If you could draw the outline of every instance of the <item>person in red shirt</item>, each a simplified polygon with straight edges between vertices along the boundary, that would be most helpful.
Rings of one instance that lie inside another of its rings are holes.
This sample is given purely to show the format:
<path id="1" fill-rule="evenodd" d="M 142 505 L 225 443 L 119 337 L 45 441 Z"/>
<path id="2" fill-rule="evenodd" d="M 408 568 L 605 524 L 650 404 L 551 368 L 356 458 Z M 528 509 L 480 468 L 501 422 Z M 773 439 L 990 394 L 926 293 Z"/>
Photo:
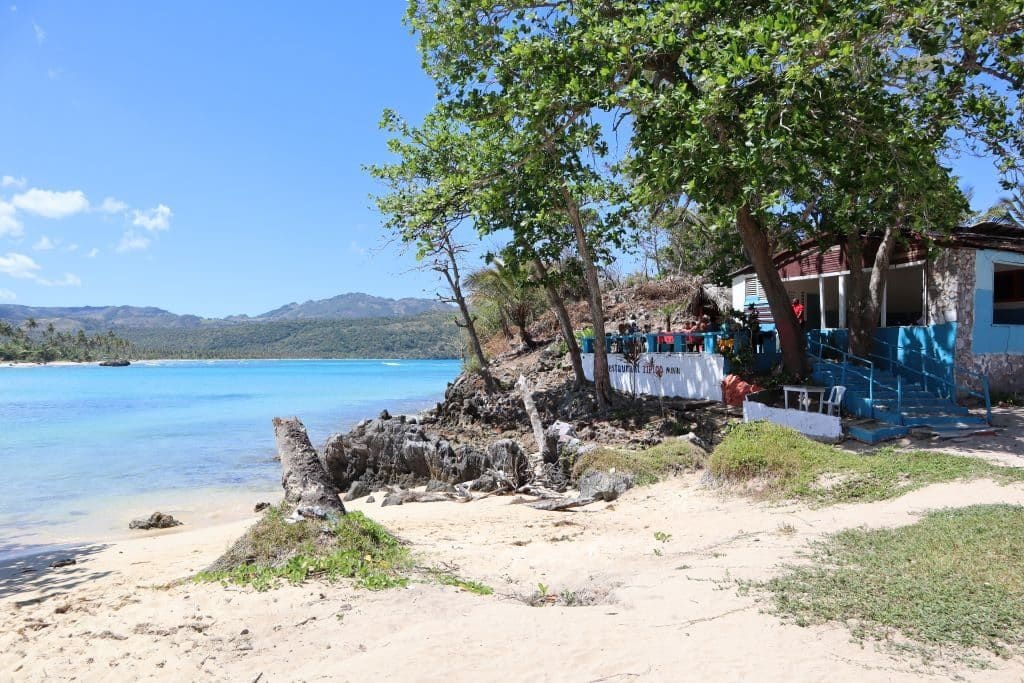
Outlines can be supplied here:
<path id="1" fill-rule="evenodd" d="M 803 327 L 806 321 L 805 311 L 805 307 L 797 297 L 792 300 L 792 309 L 799 325 Z"/>

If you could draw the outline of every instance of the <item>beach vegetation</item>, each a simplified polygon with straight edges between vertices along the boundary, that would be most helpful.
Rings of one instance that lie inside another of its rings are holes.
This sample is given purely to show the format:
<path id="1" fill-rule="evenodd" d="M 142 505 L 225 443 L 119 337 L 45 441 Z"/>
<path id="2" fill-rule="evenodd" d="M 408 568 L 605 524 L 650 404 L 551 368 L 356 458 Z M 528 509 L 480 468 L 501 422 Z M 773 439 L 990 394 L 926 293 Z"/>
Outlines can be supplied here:
<path id="1" fill-rule="evenodd" d="M 578 456 L 572 466 L 573 479 L 577 479 L 589 470 L 617 471 L 635 475 L 635 485 L 641 486 L 653 484 L 673 475 L 702 468 L 706 459 L 706 453 L 693 443 L 685 439 L 670 439 L 654 446 L 640 451 L 603 447 L 587 451 Z"/>
<path id="2" fill-rule="evenodd" d="M 762 421 L 736 425 L 712 452 L 708 465 L 709 472 L 720 481 L 747 485 L 762 497 L 798 499 L 820 505 L 848 502 L 866 502 L 890 499 L 926 485 L 950 481 L 989 478 L 1002 482 L 1024 481 L 1024 469 L 996 465 L 979 458 L 932 451 L 909 450 L 887 447 L 864 453 L 854 453 L 812 440 L 789 428 Z"/>
<path id="3" fill-rule="evenodd" d="M 434 568 L 428 570 L 428 574 L 433 580 L 442 585 L 451 586 L 458 588 L 465 591 L 484 596 L 493 594 L 493 588 L 483 583 L 472 580 L 462 578 L 452 572 Z"/>
<path id="4" fill-rule="evenodd" d="M 1024 506 L 998 504 L 939 510 L 930 513 L 916 523 L 898 528 L 845 530 L 810 545 L 807 561 L 790 567 L 780 577 L 748 586 L 768 592 L 775 612 L 800 625 L 840 621 L 852 626 L 855 637 L 892 640 L 895 634 L 920 644 L 919 653 L 927 656 L 946 646 L 986 650 L 1004 658 L 1020 654 L 1024 640 L 1024 574 L 1019 570 L 1024 562 Z"/>
<path id="5" fill-rule="evenodd" d="M 285 582 L 296 584 L 314 578 L 331 581 L 346 578 L 354 578 L 359 586 L 372 590 L 378 590 L 407 585 L 411 562 L 409 550 L 382 526 L 355 510 L 332 521 L 306 520 L 291 523 L 285 518 L 289 511 L 283 507 L 270 507 L 264 516 L 209 569 L 195 576 L 197 581 L 212 581 L 251 586 L 257 590 L 267 590 Z"/>
<path id="6" fill-rule="evenodd" d="M 77 361 L 81 362 L 108 359 L 126 359 L 132 357 L 134 349 L 131 342 L 114 334 L 113 332 L 87 334 L 84 330 L 70 331 L 58 331 L 51 322 L 41 329 L 39 323 L 33 318 L 28 318 L 19 325 L 0 319 L 0 361 L 30 362 Z"/>

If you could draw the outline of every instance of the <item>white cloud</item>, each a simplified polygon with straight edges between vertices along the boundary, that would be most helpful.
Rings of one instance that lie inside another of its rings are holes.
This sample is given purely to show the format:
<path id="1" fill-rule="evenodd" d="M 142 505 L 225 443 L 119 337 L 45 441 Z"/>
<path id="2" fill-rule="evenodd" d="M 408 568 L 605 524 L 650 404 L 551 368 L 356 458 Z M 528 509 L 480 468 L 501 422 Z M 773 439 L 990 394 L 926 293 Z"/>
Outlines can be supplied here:
<path id="1" fill-rule="evenodd" d="M 350 242 L 349 250 L 350 252 L 360 256 L 365 256 L 367 252 L 366 248 L 360 246 L 357 241 L 354 240 Z"/>
<path id="2" fill-rule="evenodd" d="M 94 247 L 88 252 L 87 257 L 88 258 L 94 258 L 100 253 L 99 249 Z"/>
<path id="3" fill-rule="evenodd" d="M 23 177 L 16 177 L 8 175 L 3 175 L 0 179 L 0 187 L 13 187 L 17 189 L 21 189 L 25 187 L 27 183 L 26 179 Z"/>
<path id="4" fill-rule="evenodd" d="M 0 272 L 14 278 L 31 280 L 41 285 L 50 287 L 81 286 L 81 279 L 73 273 L 65 273 L 60 280 L 51 280 L 41 277 L 38 272 L 42 267 L 30 257 L 21 253 L 9 252 L 4 256 L 0 256 Z"/>
<path id="5" fill-rule="evenodd" d="M 122 201 L 112 197 L 106 197 L 103 201 L 95 210 L 103 213 L 114 214 L 122 213 L 128 210 L 128 205 Z"/>
<path id="6" fill-rule="evenodd" d="M 170 208 L 165 205 L 161 204 L 154 208 L 146 210 L 135 210 L 132 224 L 150 231 L 164 231 L 169 229 L 170 225 L 170 219 L 173 214 Z"/>
<path id="7" fill-rule="evenodd" d="M 23 226 L 16 216 L 16 208 L 11 204 L 0 200 L 0 236 L 17 237 L 23 235 Z"/>
<path id="8" fill-rule="evenodd" d="M 35 272 L 41 268 L 31 257 L 18 253 L 10 252 L 5 256 L 0 256 L 0 272 L 15 278 L 24 279 L 37 279 L 39 275 Z"/>
<path id="9" fill-rule="evenodd" d="M 63 72 L 63 69 L 52 67 L 47 69 L 47 76 L 49 80 L 58 80 L 61 76 Z"/>
<path id="10" fill-rule="evenodd" d="M 131 230 L 124 233 L 120 242 L 116 248 L 117 253 L 122 253 L 134 251 L 144 250 L 149 247 L 151 241 L 148 237 L 138 234 Z"/>
<path id="11" fill-rule="evenodd" d="M 51 250 L 55 249 L 59 240 L 56 242 L 44 234 L 32 247 L 34 250 L 43 251 Z"/>
<path id="12" fill-rule="evenodd" d="M 64 247 L 64 251 L 69 252 L 74 252 L 78 250 L 79 249 L 79 245 L 75 243 L 73 243 Z"/>
<path id="13" fill-rule="evenodd" d="M 89 203 L 83 192 L 79 190 L 61 192 L 33 188 L 24 193 L 16 195 L 11 199 L 14 206 L 27 212 L 48 218 L 62 218 L 89 210 Z"/>
<path id="14" fill-rule="evenodd" d="M 33 29 L 35 33 L 36 39 L 39 44 L 42 44 L 46 38 L 46 34 L 44 29 L 37 23 L 33 22 Z"/>
<path id="15" fill-rule="evenodd" d="M 0 288 L 0 301 L 12 301 L 16 299 L 16 294 L 12 291 L 8 289 L 4 289 Z"/>
<path id="16" fill-rule="evenodd" d="M 78 275 L 71 273 L 65 273 L 63 278 L 55 281 L 42 278 L 37 278 L 37 282 L 41 285 L 49 287 L 64 287 L 68 286 L 77 287 L 81 286 L 82 282 Z"/>

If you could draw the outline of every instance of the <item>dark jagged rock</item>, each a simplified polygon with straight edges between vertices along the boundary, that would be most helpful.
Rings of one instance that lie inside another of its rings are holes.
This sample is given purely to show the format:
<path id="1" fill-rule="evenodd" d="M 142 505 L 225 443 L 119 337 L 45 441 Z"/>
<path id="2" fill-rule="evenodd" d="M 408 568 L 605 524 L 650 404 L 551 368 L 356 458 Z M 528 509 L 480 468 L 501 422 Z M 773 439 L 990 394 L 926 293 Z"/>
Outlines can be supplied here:
<path id="1" fill-rule="evenodd" d="M 453 493 L 457 490 L 451 483 L 437 480 L 432 478 L 427 484 L 425 488 L 425 492 Z"/>
<path id="2" fill-rule="evenodd" d="M 475 480 L 490 468 L 508 471 L 510 477 L 522 478 L 528 474 L 526 456 L 515 442 L 506 440 L 491 452 L 483 452 L 469 445 L 454 447 L 446 440 L 425 431 L 421 424 L 396 418 L 362 421 L 346 434 L 334 434 L 327 439 L 322 452 L 323 465 L 338 488 L 349 491 L 356 481 L 367 487 L 367 491 L 391 485 L 397 485 L 408 488 L 434 481 L 452 484 Z"/>
<path id="3" fill-rule="evenodd" d="M 154 512 L 147 518 L 143 518 L 131 520 L 129 524 L 129 528 L 143 530 L 169 528 L 183 524 L 172 516 L 159 512 Z"/>
<path id="4" fill-rule="evenodd" d="M 254 508 L 254 512 L 261 512 L 271 507 L 271 503 L 263 501 L 256 504 Z"/>
<path id="5" fill-rule="evenodd" d="M 565 456 L 567 451 L 574 452 L 580 445 L 575 426 L 559 420 L 548 426 L 544 433 L 545 441 L 545 447 L 542 454 L 544 463 L 557 463 L 561 457 Z"/>
<path id="6" fill-rule="evenodd" d="M 123 359 L 118 360 L 101 361 L 98 365 L 104 367 L 126 367 L 131 365 L 130 361 Z"/>
<path id="7" fill-rule="evenodd" d="M 49 567 L 52 568 L 60 568 L 75 565 L 77 564 L 76 560 L 72 558 L 62 558 L 50 562 Z"/>
<path id="8" fill-rule="evenodd" d="M 357 480 L 352 483 L 343 499 L 346 502 L 368 496 L 371 492 L 371 488 L 364 482 Z"/>
<path id="9" fill-rule="evenodd" d="M 365 502 L 369 504 L 375 503 L 376 498 L 372 495 L 371 495 L 369 496 L 368 496 Z"/>
<path id="10" fill-rule="evenodd" d="M 633 486 L 634 480 L 632 475 L 619 472 L 610 472 L 594 470 L 590 470 L 583 475 L 579 481 L 580 498 L 587 498 L 595 500 L 613 501 Z"/>
<path id="11" fill-rule="evenodd" d="M 491 444 L 486 451 L 493 469 L 503 472 L 513 483 L 516 488 L 530 481 L 530 468 L 528 458 L 520 445 L 512 439 L 502 439 Z"/>

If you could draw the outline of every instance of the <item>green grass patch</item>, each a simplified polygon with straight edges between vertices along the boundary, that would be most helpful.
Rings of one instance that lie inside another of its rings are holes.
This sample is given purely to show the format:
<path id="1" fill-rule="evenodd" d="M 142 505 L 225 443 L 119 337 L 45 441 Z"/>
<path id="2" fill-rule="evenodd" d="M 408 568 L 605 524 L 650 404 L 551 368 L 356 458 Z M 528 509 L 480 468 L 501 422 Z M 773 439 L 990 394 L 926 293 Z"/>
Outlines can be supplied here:
<path id="1" fill-rule="evenodd" d="M 252 586 L 258 590 L 269 590 L 284 581 L 295 584 L 314 577 L 329 580 L 354 577 L 359 585 L 371 590 L 379 590 L 408 584 L 406 573 L 411 566 L 410 554 L 406 548 L 382 526 L 355 510 L 332 522 L 308 520 L 290 524 L 283 519 L 289 511 L 275 506 L 269 509 L 258 522 L 206 571 L 199 573 L 195 578 L 200 581 L 218 581 Z"/>
<path id="2" fill-rule="evenodd" d="M 1011 505 L 981 505 L 933 512 L 915 524 L 895 529 L 847 529 L 811 546 L 811 564 L 791 567 L 786 575 L 754 586 L 771 592 L 776 612 L 803 625 L 833 620 L 851 622 L 858 637 L 885 638 L 895 631 L 925 646 L 924 652 L 939 646 L 981 648 L 1005 657 L 1024 652 L 1024 537 L 1024 507 Z"/>
<path id="3" fill-rule="evenodd" d="M 889 447 L 866 453 L 853 453 L 811 440 L 792 429 L 762 421 L 738 425 L 724 438 L 711 455 L 708 467 L 711 473 L 722 480 L 739 483 L 756 482 L 762 494 L 775 498 L 796 498 L 816 504 L 875 501 L 893 498 L 915 489 L 934 483 L 989 477 L 1001 482 L 1024 481 L 1024 468 L 999 467 L 978 458 L 926 451 L 906 451 Z"/>
<path id="4" fill-rule="evenodd" d="M 685 439 L 671 439 L 647 449 L 639 451 L 605 448 L 599 448 L 586 452 L 578 457 L 573 464 L 572 476 L 575 481 L 589 470 L 614 470 L 634 474 L 636 485 L 649 485 L 674 474 L 702 468 L 706 459 L 704 451 Z"/>

